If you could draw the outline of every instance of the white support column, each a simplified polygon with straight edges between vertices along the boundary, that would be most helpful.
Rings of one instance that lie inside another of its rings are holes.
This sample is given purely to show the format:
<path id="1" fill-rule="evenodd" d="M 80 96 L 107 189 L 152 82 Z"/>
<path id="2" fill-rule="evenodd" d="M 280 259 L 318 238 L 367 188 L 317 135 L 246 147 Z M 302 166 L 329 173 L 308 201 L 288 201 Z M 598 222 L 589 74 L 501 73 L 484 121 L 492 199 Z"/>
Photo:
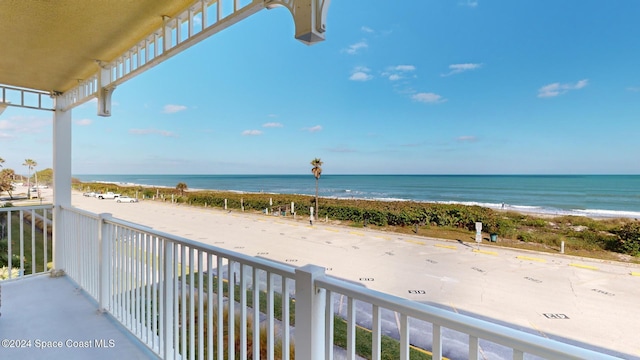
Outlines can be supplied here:
<path id="1" fill-rule="evenodd" d="M 53 269 L 60 270 L 65 270 L 59 268 L 63 263 L 63 233 L 64 227 L 62 223 L 63 219 L 61 212 L 61 206 L 66 207 L 71 207 L 71 151 L 72 129 L 71 124 L 72 118 L 72 114 L 71 110 L 63 111 L 64 104 L 59 103 L 59 97 L 55 97 L 55 108 L 53 120 L 53 167 L 54 171 L 53 186 L 54 196 L 52 253 L 53 251 Z"/>
<path id="2" fill-rule="evenodd" d="M 325 333 L 324 329 L 325 309 L 325 290 L 315 287 L 315 279 L 324 275 L 324 268 L 313 265 L 307 265 L 295 270 L 295 285 L 296 307 L 295 311 L 296 323 L 296 358 L 312 360 L 320 360 L 325 359 L 324 349 L 325 347 Z"/>

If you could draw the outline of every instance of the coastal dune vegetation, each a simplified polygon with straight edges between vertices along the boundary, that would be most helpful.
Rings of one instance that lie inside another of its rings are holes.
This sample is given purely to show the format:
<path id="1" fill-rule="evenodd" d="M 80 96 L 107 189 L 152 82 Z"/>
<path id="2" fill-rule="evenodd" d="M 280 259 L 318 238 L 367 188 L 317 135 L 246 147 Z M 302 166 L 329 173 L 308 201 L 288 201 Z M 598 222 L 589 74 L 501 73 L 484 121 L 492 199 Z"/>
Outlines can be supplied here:
<path id="1" fill-rule="evenodd" d="M 476 206 L 406 201 L 384 201 L 336 198 L 321 198 L 317 214 L 318 218 L 336 224 L 357 227 L 367 227 L 379 230 L 469 242 L 475 241 L 475 222 L 482 222 L 484 235 L 495 234 L 499 239 L 494 245 L 558 253 L 563 243 L 566 254 L 611 260 L 635 262 L 640 263 L 640 222 L 635 219 L 621 218 L 605 218 L 599 219 L 577 216 L 546 216 L 499 210 Z M 315 197 L 309 195 L 231 192 L 225 191 L 199 191 L 160 187 L 127 186 L 104 183 L 79 183 L 75 185 L 78 190 L 88 190 L 100 192 L 112 191 L 143 199 L 162 201 L 173 201 L 179 204 L 217 208 L 225 208 L 234 211 L 258 212 L 282 215 L 282 209 L 290 210 L 289 205 L 293 202 L 295 206 L 295 213 L 301 220 L 310 216 L 310 207 L 316 207 Z M 291 216 L 288 211 L 284 215 Z"/>

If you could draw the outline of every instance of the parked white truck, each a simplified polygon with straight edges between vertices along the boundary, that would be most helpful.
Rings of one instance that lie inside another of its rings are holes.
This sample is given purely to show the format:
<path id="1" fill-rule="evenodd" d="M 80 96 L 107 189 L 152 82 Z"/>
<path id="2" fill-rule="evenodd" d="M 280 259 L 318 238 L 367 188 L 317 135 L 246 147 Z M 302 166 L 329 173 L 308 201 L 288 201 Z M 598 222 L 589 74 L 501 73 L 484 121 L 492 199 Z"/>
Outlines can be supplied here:
<path id="1" fill-rule="evenodd" d="M 97 198 L 100 199 L 115 199 L 121 196 L 120 195 L 112 192 L 107 192 L 105 193 L 101 193 L 96 195 Z"/>

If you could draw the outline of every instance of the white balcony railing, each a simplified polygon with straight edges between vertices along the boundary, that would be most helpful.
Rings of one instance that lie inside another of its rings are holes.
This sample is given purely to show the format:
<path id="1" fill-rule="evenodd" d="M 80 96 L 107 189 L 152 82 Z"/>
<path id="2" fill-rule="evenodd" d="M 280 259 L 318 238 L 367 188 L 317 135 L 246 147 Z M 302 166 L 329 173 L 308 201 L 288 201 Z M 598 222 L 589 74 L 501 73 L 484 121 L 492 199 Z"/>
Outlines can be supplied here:
<path id="1" fill-rule="evenodd" d="M 493 343 L 503 349 L 499 358 L 527 359 L 539 357 L 553 359 L 615 359 L 610 356 L 537 336 L 358 286 L 324 274 L 324 269 L 313 265 L 296 268 L 259 258 L 252 257 L 171 235 L 113 218 L 107 214 L 97 215 L 73 208 L 63 208 L 59 211 L 62 228 L 61 267 L 107 311 L 143 343 L 164 359 L 256 359 L 293 358 L 294 328 L 295 332 L 295 354 L 298 359 L 333 359 L 335 349 L 332 340 L 337 319 L 346 321 L 347 334 L 346 345 L 348 359 L 355 358 L 356 322 L 356 308 L 369 314 L 368 321 L 372 339 L 372 359 L 380 359 L 382 350 L 381 339 L 390 316 L 395 318 L 399 335 L 400 359 L 409 359 L 411 344 L 429 338 L 428 346 L 435 360 L 454 353 L 448 348 L 454 342 L 443 338 L 444 333 L 455 331 L 467 336 L 468 352 L 457 356 L 478 360 L 483 344 Z M 336 305 L 346 298 L 346 310 Z"/>
<path id="2" fill-rule="evenodd" d="M 48 271 L 47 264 L 51 261 L 52 245 L 51 205 L 39 205 L 41 206 L 17 207 L 0 207 L 0 279 L 15 279 L 46 272 Z"/>

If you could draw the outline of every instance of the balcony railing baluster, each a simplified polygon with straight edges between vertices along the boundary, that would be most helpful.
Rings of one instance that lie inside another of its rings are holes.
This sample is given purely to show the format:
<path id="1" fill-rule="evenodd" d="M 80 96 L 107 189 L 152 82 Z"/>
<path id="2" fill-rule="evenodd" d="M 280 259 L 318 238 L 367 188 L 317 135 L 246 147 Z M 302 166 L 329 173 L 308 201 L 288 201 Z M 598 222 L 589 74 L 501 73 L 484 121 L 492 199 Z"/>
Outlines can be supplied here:
<path id="1" fill-rule="evenodd" d="M 47 264 L 51 256 L 50 238 L 48 232 L 50 228 L 47 210 L 52 210 L 52 205 L 38 205 L 36 206 L 10 207 L 0 207 L 0 242 L 6 242 L 2 256 L 6 261 L 0 261 L 0 268 L 6 268 L 6 278 L 11 280 L 20 279 L 24 277 L 48 272 Z"/>

